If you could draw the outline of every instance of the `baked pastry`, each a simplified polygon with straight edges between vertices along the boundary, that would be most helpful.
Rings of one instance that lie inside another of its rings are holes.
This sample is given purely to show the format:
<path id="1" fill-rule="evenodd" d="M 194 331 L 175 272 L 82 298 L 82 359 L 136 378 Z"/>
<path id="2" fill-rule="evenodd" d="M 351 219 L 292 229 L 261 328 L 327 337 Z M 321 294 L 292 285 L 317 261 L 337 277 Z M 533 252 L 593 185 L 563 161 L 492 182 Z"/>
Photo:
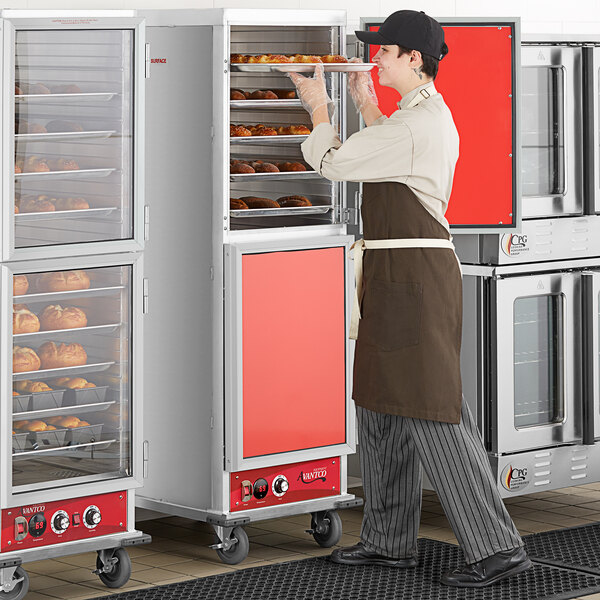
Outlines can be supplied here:
<path id="1" fill-rule="evenodd" d="M 48 87 L 41 83 L 34 84 L 20 84 L 20 87 L 24 90 L 26 94 L 33 95 L 43 95 L 51 93 Z"/>
<path id="2" fill-rule="evenodd" d="M 18 428 L 22 431 L 37 432 L 41 432 L 47 430 L 47 425 L 44 421 L 38 420 L 33 420 L 25 422 L 14 422 L 17 423 L 24 423 Z"/>
<path id="3" fill-rule="evenodd" d="M 71 378 L 67 377 L 63 377 L 52 380 L 52 384 L 58 387 L 70 389 L 74 389 L 95 388 L 95 384 L 89 382 L 85 379 L 80 377 Z"/>
<path id="4" fill-rule="evenodd" d="M 45 331 L 52 330 L 81 328 L 87 326 L 87 317 L 84 311 L 76 307 L 71 306 L 63 308 L 59 305 L 50 305 L 45 307 L 40 317 L 41 329 Z"/>
<path id="5" fill-rule="evenodd" d="M 45 159 L 38 156 L 31 156 L 24 160 L 21 167 L 20 160 L 16 163 L 20 165 L 23 173 L 32 172 L 49 172 L 50 168 L 47 163 Z"/>
<path id="6" fill-rule="evenodd" d="M 247 62 L 250 63 L 289 63 L 293 61 L 288 56 L 280 54 L 262 54 L 264 55 L 249 56 Z"/>
<path id="7" fill-rule="evenodd" d="M 25 380 L 23 381 L 19 381 L 14 383 L 14 389 L 19 392 L 32 393 L 37 392 L 52 391 L 52 388 L 45 383 L 46 382 L 38 381 Z"/>
<path id="8" fill-rule="evenodd" d="M 244 63 L 248 62 L 248 57 L 247 55 L 239 54 L 231 54 L 230 57 L 230 63 Z"/>
<path id="9" fill-rule="evenodd" d="M 239 125 L 230 125 L 230 136 L 233 137 L 248 137 L 252 135 L 252 134 L 246 127 Z"/>
<path id="10" fill-rule="evenodd" d="M 83 198 L 70 198 L 61 198 L 53 199 L 53 203 L 57 211 L 72 210 L 82 210 L 90 208 L 89 203 Z"/>
<path id="11" fill-rule="evenodd" d="M 49 167 L 51 171 L 66 171 L 79 170 L 79 165 L 75 160 L 67 158 L 58 158 L 54 159 L 50 159 L 47 161 Z"/>
<path id="12" fill-rule="evenodd" d="M 249 208 L 247 204 L 243 201 L 239 199 L 231 198 L 230 199 L 230 210 L 242 210 L 247 209 Z"/>
<path id="13" fill-rule="evenodd" d="M 41 363 L 40 358 L 33 349 L 26 347 L 13 346 L 13 373 L 16 373 L 32 371 L 36 371 L 40 369 Z"/>
<path id="14" fill-rule="evenodd" d="M 266 126 L 262 124 L 258 124 L 257 125 L 253 125 L 247 127 L 251 133 L 252 136 L 273 136 L 277 135 L 277 130 L 271 127 Z"/>
<path id="15" fill-rule="evenodd" d="M 13 275 L 13 295 L 16 296 L 23 295 L 27 293 L 29 287 L 29 283 L 28 279 L 26 275 Z"/>
<path id="16" fill-rule="evenodd" d="M 230 92 L 230 100 L 245 100 L 246 96 L 242 90 L 236 89 L 231 89 Z"/>
<path id="17" fill-rule="evenodd" d="M 291 62 L 302 63 L 319 63 L 323 62 L 319 56 L 315 55 L 308 55 L 296 54 L 291 57 Z"/>
<path id="18" fill-rule="evenodd" d="M 279 172 L 278 168 L 275 164 L 267 162 L 263 162 L 262 159 L 251 163 L 252 168 L 258 173 Z"/>
<path id="19" fill-rule="evenodd" d="M 57 425 L 63 428 L 73 428 L 78 427 L 81 422 L 79 418 L 73 415 L 63 416 L 50 417 L 45 420 L 52 425 Z"/>
<path id="20" fill-rule="evenodd" d="M 255 100 L 275 100 L 279 98 L 273 91 L 269 90 L 257 90 L 249 94 L 248 99 Z"/>
<path id="21" fill-rule="evenodd" d="M 306 171 L 306 167 L 302 163 L 298 162 L 284 162 L 282 163 L 276 163 L 280 171 L 288 172 L 293 171 Z"/>
<path id="22" fill-rule="evenodd" d="M 282 126 L 278 127 L 277 132 L 280 135 L 307 135 L 311 133 L 311 130 L 307 127 L 303 125 L 292 125 L 288 126 Z"/>
<path id="23" fill-rule="evenodd" d="M 82 91 L 77 85 L 73 84 L 62 84 L 60 85 L 55 85 L 50 87 L 51 92 L 54 94 L 82 93 Z"/>
<path id="24" fill-rule="evenodd" d="M 278 99 L 295 99 L 296 97 L 296 92 L 295 90 L 285 89 L 273 89 L 272 91 L 275 93 Z"/>
<path id="25" fill-rule="evenodd" d="M 76 270 L 72 271 L 59 271 L 42 273 L 37 280 L 36 285 L 38 291 L 43 292 L 55 292 L 75 290 L 88 289 L 90 286 L 90 279 L 86 272 L 82 270 Z"/>
<path id="26" fill-rule="evenodd" d="M 19 164 L 15 163 L 14 168 L 14 172 L 15 174 L 19 174 L 22 173 L 21 167 Z M 16 211 L 18 214 L 18 207 L 16 204 Z"/>
<path id="27" fill-rule="evenodd" d="M 48 132 L 56 133 L 57 132 L 80 132 L 84 131 L 83 127 L 78 123 L 72 121 L 64 120 L 52 120 L 46 124 L 46 128 Z"/>
<path id="28" fill-rule="evenodd" d="M 15 86 L 15 95 L 22 95 L 23 93 L 22 89 L 16 85 Z"/>
<path id="29" fill-rule="evenodd" d="M 30 123 L 28 127 L 28 133 L 33 134 L 47 133 L 47 132 L 46 128 L 42 125 L 38 123 Z"/>
<path id="30" fill-rule="evenodd" d="M 241 174 L 256 173 L 253 167 L 247 163 L 240 161 L 232 161 L 230 164 L 230 174 Z"/>
<path id="31" fill-rule="evenodd" d="M 267 198 L 255 197 L 251 196 L 247 196 L 240 199 L 245 202 L 249 209 L 264 208 L 279 208 L 280 206 L 277 202 L 271 199 Z"/>
<path id="32" fill-rule="evenodd" d="M 41 363 L 42 369 L 51 369 L 75 366 L 80 366 L 86 364 L 87 360 L 87 354 L 83 347 L 78 343 L 65 344 L 63 343 L 57 344 L 54 342 L 50 341 L 45 343 L 37 349 Z"/>
<path id="33" fill-rule="evenodd" d="M 55 206 L 48 196 L 41 195 L 39 196 L 25 196 L 21 198 L 19 205 L 19 210 L 24 213 L 39 212 L 51 212 L 55 211 Z"/>
<path id="34" fill-rule="evenodd" d="M 305 196 L 292 195 L 292 196 L 279 197 L 277 201 L 282 208 L 312 206 L 312 203 Z"/>
<path id="35" fill-rule="evenodd" d="M 320 57 L 323 63 L 347 63 L 348 59 L 345 57 L 341 55 L 335 54 L 337 55 L 323 55 Z"/>
<path id="36" fill-rule="evenodd" d="M 18 308 L 14 304 L 13 309 L 13 335 L 36 332 L 40 330 L 40 322 L 37 316 L 32 312 L 25 308 Z"/>

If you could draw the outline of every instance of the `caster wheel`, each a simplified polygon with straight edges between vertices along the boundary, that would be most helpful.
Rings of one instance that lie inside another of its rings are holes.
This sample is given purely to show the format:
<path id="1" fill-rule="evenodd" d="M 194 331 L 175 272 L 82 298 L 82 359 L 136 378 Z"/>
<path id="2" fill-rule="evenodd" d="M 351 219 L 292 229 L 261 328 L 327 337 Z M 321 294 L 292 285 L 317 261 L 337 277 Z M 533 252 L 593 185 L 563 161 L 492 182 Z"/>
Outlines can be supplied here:
<path id="1" fill-rule="evenodd" d="M 342 522 L 340 517 L 336 511 L 325 511 L 312 514 L 311 525 L 312 534 L 316 542 L 321 546 L 325 548 L 331 547 L 338 543 L 341 538 L 342 532 Z"/>
<path id="2" fill-rule="evenodd" d="M 26 571 L 20 566 L 16 568 L 12 579 L 17 581 L 15 586 L 10 592 L 0 592 L 0 600 L 22 600 L 27 594 L 29 587 L 29 577 Z"/>
<path id="3" fill-rule="evenodd" d="M 231 531 L 231 538 L 235 538 L 237 541 L 227 550 L 221 548 L 216 550 L 217 554 L 223 563 L 234 565 L 238 564 L 244 560 L 248 556 L 249 550 L 249 539 L 243 527 L 237 526 Z"/>
<path id="4" fill-rule="evenodd" d="M 110 588 L 118 588 L 123 586 L 130 578 L 132 569 L 130 557 L 125 549 L 120 548 L 115 550 L 112 556 L 117 559 L 117 561 L 108 572 L 100 572 L 98 575 L 103 584 Z M 101 570 L 104 565 L 99 555 L 96 562 L 97 569 Z"/>

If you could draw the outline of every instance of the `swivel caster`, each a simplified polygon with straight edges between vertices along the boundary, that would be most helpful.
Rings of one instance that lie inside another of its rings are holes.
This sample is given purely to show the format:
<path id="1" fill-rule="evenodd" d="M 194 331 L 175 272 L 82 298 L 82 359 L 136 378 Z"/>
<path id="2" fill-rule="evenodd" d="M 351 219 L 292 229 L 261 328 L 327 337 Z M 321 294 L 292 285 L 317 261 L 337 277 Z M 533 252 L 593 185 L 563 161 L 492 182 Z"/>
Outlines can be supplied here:
<path id="1" fill-rule="evenodd" d="M 332 510 L 328 511 L 323 511 L 312 513 L 311 524 L 311 529 L 306 531 L 312 535 L 316 542 L 322 547 L 327 548 L 334 546 L 340 541 L 342 534 L 342 522 L 340 517 L 337 512 Z"/>
<path id="2" fill-rule="evenodd" d="M 22 600 L 27 594 L 29 587 L 29 576 L 21 566 L 15 567 L 8 567 L 0 569 L 0 600 Z"/>
<path id="3" fill-rule="evenodd" d="M 132 569 L 130 557 L 125 549 L 121 548 L 98 551 L 98 555 L 96 563 L 96 570 L 92 572 L 98 575 L 101 581 L 109 588 L 118 588 L 123 586 L 130 578 Z"/>
<path id="4" fill-rule="evenodd" d="M 247 534 L 242 526 L 230 527 L 215 526 L 216 536 L 217 538 L 216 543 L 209 547 L 216 550 L 217 554 L 223 563 L 233 565 L 238 564 L 244 560 L 248 556 L 249 550 L 249 540 Z"/>

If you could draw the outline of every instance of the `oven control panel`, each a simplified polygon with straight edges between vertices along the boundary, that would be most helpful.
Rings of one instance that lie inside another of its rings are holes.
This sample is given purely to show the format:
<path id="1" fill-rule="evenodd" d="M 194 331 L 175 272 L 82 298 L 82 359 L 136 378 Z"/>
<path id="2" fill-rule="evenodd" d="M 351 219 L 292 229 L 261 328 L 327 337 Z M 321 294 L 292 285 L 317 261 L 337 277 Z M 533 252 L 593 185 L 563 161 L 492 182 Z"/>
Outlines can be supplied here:
<path id="1" fill-rule="evenodd" d="M 127 527 L 127 492 L 117 492 L 108 494 L 72 499 L 48 503 L 41 503 L 2 510 L 1 552 L 5 552 L 31 548 L 64 542 L 79 540 L 126 531 Z"/>
<path id="2" fill-rule="evenodd" d="M 340 456 L 326 459 L 256 469 L 230 473 L 230 512 L 296 502 L 340 494 Z"/>

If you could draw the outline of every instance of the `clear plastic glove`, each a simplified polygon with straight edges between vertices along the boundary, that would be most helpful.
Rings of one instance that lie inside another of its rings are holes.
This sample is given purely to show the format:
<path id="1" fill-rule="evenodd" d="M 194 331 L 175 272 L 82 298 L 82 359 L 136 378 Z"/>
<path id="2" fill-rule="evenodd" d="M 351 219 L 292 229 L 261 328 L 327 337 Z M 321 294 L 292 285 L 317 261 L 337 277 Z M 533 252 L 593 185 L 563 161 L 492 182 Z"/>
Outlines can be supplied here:
<path id="1" fill-rule="evenodd" d="M 370 71 L 366 72 L 362 71 L 360 72 L 350 72 L 348 75 L 348 90 L 358 113 L 359 113 L 369 104 L 378 105 L 378 100 L 375 91 L 373 80 Z M 362 63 L 363 61 L 358 58 L 353 58 L 348 62 L 355 63 Z"/>
<path id="2" fill-rule="evenodd" d="M 312 78 L 305 77 L 295 72 L 288 73 L 288 75 L 296 87 L 298 96 L 303 106 L 312 118 L 315 110 L 322 106 L 327 106 L 329 115 L 332 115 L 334 106 L 332 101 L 327 92 L 324 77 L 324 69 L 322 64 L 318 64 L 315 68 L 314 75 Z"/>

